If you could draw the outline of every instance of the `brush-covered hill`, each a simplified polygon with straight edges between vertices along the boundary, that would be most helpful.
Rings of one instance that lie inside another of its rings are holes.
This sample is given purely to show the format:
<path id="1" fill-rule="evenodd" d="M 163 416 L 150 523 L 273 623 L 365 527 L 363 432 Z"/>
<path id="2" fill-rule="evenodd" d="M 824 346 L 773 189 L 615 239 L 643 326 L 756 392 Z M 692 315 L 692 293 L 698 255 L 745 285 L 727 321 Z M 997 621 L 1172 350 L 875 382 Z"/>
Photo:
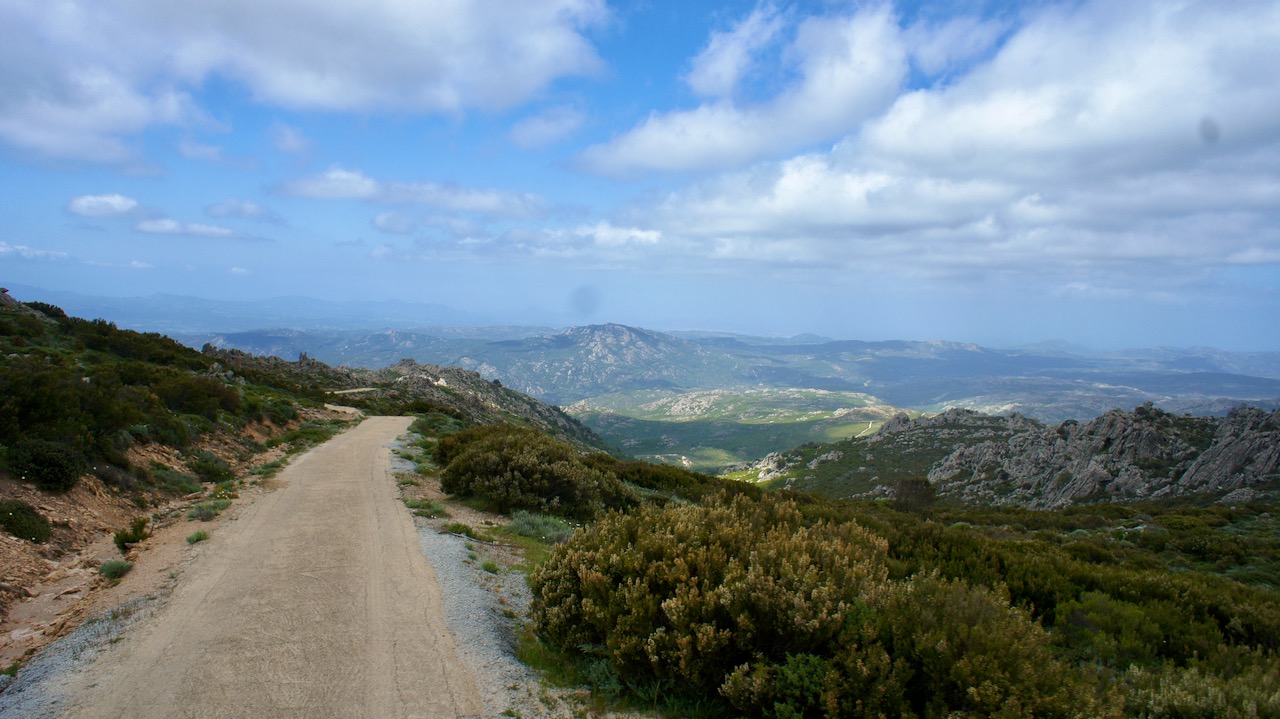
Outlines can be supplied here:
<path id="1" fill-rule="evenodd" d="M 885 424 L 876 435 L 828 444 L 809 444 L 788 452 L 771 454 L 738 476 L 833 497 L 868 498 L 892 496 L 902 481 L 927 477 L 938 497 L 972 505 L 1008 505 L 1045 509 L 1092 502 L 1114 502 L 1185 497 L 1239 502 L 1280 497 L 1280 412 L 1241 407 L 1220 418 L 1174 415 L 1145 404 L 1131 412 L 1112 411 L 1085 423 L 1070 421 L 1053 426 L 1020 416 L 989 416 L 966 410 L 952 410 L 915 421 L 902 416 Z"/>

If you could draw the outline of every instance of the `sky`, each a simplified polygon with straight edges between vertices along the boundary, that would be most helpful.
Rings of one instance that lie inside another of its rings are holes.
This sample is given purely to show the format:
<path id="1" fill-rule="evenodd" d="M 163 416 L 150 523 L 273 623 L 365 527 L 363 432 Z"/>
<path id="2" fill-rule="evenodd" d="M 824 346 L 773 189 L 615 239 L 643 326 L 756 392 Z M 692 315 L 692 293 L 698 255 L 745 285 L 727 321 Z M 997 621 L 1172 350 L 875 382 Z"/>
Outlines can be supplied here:
<path id="1" fill-rule="evenodd" d="M 849 339 L 943 339 L 1009 346 L 1057 339 L 1099 349 L 1161 345 L 1280 351 L 1280 3 L 1270 1 L 834 2 L 510 0 L 0 0 L 0 283 L 108 296 L 165 294 L 241 300 L 294 296 L 441 304 L 505 323 L 579 324 L 619 322 L 657 329 L 704 329 L 775 335 L 810 333 Z"/>

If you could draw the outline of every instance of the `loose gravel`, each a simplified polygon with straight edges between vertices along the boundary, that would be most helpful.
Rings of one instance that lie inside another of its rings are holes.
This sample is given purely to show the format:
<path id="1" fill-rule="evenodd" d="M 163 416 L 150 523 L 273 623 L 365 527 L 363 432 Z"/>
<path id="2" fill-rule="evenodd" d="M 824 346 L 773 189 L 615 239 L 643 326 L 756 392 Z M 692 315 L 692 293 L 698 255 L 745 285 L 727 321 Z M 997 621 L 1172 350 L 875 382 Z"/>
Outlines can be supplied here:
<path id="1" fill-rule="evenodd" d="M 67 697 L 64 692 L 68 678 L 74 673 L 87 667 L 131 626 L 154 612 L 170 591 L 166 590 L 131 600 L 83 623 L 69 634 L 43 647 L 26 663 L 7 687 L 0 687 L 0 719 L 58 719 Z"/>

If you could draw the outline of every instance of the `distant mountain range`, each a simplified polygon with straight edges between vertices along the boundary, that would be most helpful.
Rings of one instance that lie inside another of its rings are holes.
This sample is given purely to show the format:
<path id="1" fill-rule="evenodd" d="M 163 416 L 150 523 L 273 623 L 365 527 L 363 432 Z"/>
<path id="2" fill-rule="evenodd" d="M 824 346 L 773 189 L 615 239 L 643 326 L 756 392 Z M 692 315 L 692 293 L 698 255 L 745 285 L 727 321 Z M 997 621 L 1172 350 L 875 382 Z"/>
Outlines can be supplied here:
<path id="1" fill-rule="evenodd" d="M 888 342 L 824 341 L 809 343 L 707 334 L 688 338 L 609 323 L 557 331 L 503 328 L 499 339 L 411 330 L 386 330 L 375 332 L 274 330 L 177 336 L 181 341 L 196 347 L 206 344 L 292 358 L 303 352 L 330 364 L 377 368 L 405 359 L 468 368 L 550 403 L 566 405 L 611 393 L 651 390 L 685 391 L 721 389 L 796 388 L 867 394 L 895 407 L 933 412 L 955 406 L 990 413 L 1019 412 L 1046 422 L 1092 418 L 1114 408 L 1131 408 L 1148 402 L 1172 412 L 1221 415 L 1240 403 L 1274 407 L 1280 399 L 1280 353 L 1233 353 L 1207 349 L 1154 349 L 1094 355 L 1035 349 L 995 349 L 954 342 Z"/>
<path id="2" fill-rule="evenodd" d="M 241 303 L 174 297 L 105 299 L 18 289 L 18 298 L 46 300 L 85 317 L 104 317 L 130 328 L 164 332 L 190 346 L 235 349 L 293 360 L 303 353 L 329 364 L 378 369 L 409 359 L 422 363 L 465 368 L 546 402 L 565 407 L 616 446 L 633 448 L 637 455 L 713 470 L 810 441 L 831 441 L 836 433 L 869 433 L 894 412 L 935 413 L 954 407 L 998 415 L 1016 412 L 1041 421 L 1088 420 L 1114 409 L 1131 409 L 1149 402 L 1169 412 L 1221 416 L 1242 403 L 1268 409 L 1280 408 L 1280 352 L 1228 352 L 1207 348 L 1154 348 L 1101 353 L 1052 342 L 1010 350 L 946 341 L 852 341 L 805 335 L 783 339 L 711 332 L 667 333 L 615 324 L 558 329 L 524 326 L 484 326 L 486 319 L 444 306 L 393 302 L 353 303 L 296 298 Z"/>

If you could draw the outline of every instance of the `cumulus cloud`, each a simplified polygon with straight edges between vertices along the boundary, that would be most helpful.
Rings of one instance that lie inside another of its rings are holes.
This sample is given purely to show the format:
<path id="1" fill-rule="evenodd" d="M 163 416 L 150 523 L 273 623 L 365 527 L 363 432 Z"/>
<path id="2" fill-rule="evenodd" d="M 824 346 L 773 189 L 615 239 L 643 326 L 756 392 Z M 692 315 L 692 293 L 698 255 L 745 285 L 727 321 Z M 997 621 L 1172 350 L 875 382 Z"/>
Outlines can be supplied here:
<path id="1" fill-rule="evenodd" d="M 284 184 L 280 191 L 292 196 L 332 200 L 341 199 L 362 200 L 381 204 L 402 205 L 420 205 L 448 212 L 474 214 L 513 218 L 537 216 L 546 210 L 542 198 L 529 193 L 517 193 L 488 189 L 478 189 L 431 182 L 383 182 L 369 177 L 360 171 L 334 167 L 321 174 L 297 179 Z"/>
<path id="2" fill-rule="evenodd" d="M 689 81 L 699 90 L 716 98 L 693 109 L 651 114 L 643 123 L 606 143 L 593 146 L 581 153 L 580 164 L 592 171 L 615 176 L 650 170 L 695 171 L 732 168 L 837 138 L 856 129 L 860 122 L 883 111 L 895 98 L 908 73 L 907 52 L 900 29 L 889 5 L 859 9 L 848 15 L 810 17 L 800 22 L 783 53 L 797 79 L 769 101 L 742 106 L 724 95 L 737 81 L 748 62 L 749 52 L 773 37 L 774 16 L 760 9 L 727 35 L 717 36 L 697 60 Z"/>
<path id="3" fill-rule="evenodd" d="M 768 46 L 784 26 L 776 8 L 770 5 L 756 7 L 749 16 L 738 23 L 730 30 L 722 32 L 713 32 L 707 46 L 692 62 L 692 66 L 685 79 L 689 86 L 698 94 L 705 97 L 723 97 L 732 95 L 740 80 L 756 63 L 757 53 Z"/>
<path id="4" fill-rule="evenodd" d="M 1132 283 L 1159 284 L 1215 266 L 1280 263 L 1280 117 L 1273 108 L 1280 95 L 1280 77 L 1266 69 L 1280 66 L 1280 7 L 1270 3 L 1114 3 L 1097 1 L 1038 9 L 1005 28 L 962 20 L 910 28 L 901 35 L 914 62 L 936 76 L 856 124 L 830 151 L 813 151 L 700 180 L 635 211 L 655 229 L 693 244 L 701 256 L 715 260 L 819 265 L 849 271 L 882 271 L 904 276 L 1064 277 L 1062 287 L 1110 288 Z M 979 39 L 962 41 L 958 27 L 978 27 Z"/>
<path id="5" fill-rule="evenodd" d="M 85 0 L 42 2 L 0 1 L 0 25 L 9 29 L 0 50 L 0 137 L 14 146 L 40 154 L 102 162 L 124 162 L 135 155 L 127 139 L 156 124 L 183 123 L 201 115 L 190 94 L 211 76 L 242 84 L 260 102 L 288 108 L 345 111 L 398 110 L 455 113 L 474 108 L 501 110 L 527 100 L 560 77 L 597 73 L 602 64 L 583 32 L 607 20 L 608 12 L 603 0 L 461 0 L 444 4 L 399 0 L 334 0 L 300 11 L 290 0 L 211 0 L 179 6 L 152 2 L 104 3 Z M 297 143 L 278 142 L 277 146 L 297 148 Z"/>
<path id="6" fill-rule="evenodd" d="M 125 216 L 133 212 L 139 208 L 139 203 L 133 198 L 115 193 L 99 195 L 84 195 L 73 198 L 68 204 L 67 211 L 77 215 L 93 218 L 107 218 Z"/>

